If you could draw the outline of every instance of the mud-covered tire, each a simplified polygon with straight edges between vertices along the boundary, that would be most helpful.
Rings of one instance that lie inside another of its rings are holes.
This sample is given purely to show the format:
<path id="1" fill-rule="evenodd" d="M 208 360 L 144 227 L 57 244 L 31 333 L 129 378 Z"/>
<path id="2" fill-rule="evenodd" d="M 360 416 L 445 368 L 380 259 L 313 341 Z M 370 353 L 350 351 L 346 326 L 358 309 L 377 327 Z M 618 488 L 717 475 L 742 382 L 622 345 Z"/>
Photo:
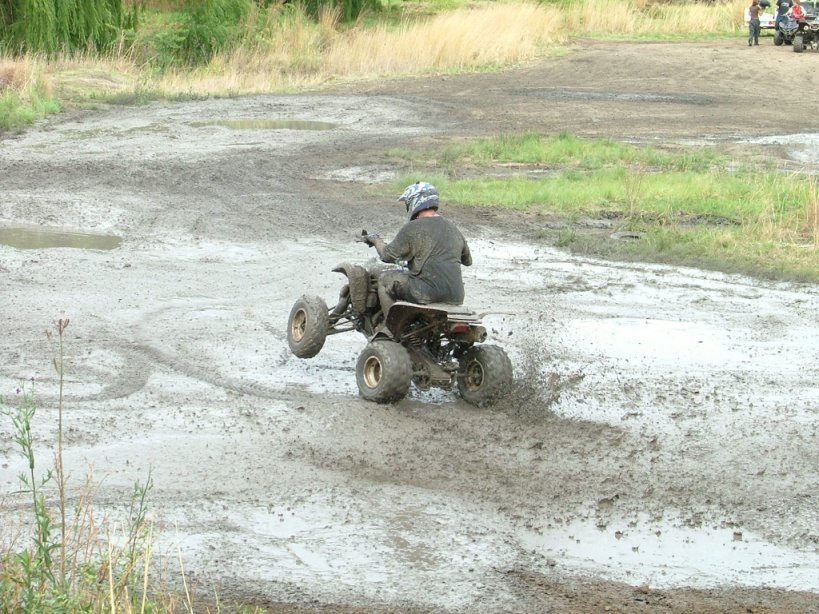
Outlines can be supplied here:
<path id="1" fill-rule="evenodd" d="M 293 305 L 288 319 L 287 332 L 287 339 L 290 350 L 296 356 L 300 358 L 311 358 L 318 354 L 324 345 L 329 327 L 329 313 L 325 301 L 319 297 L 303 296 Z"/>
<path id="2" fill-rule="evenodd" d="M 491 404 L 507 394 L 512 384 L 513 376 L 511 362 L 506 353 L 502 348 L 490 345 L 479 345 L 471 348 L 461 357 L 457 379 L 458 389 L 463 399 L 470 403 L 479 407 Z"/>
<path id="3" fill-rule="evenodd" d="M 780 31 L 776 31 L 774 34 L 773 41 L 774 45 L 779 46 L 783 45 L 784 41 L 784 36 Z"/>
<path id="4" fill-rule="evenodd" d="M 398 343 L 386 340 L 377 340 L 368 344 L 359 356 L 356 367 L 356 378 L 360 394 L 366 400 L 378 403 L 389 403 L 396 402 L 405 397 L 409 389 L 412 377 L 412 362 L 408 351 Z"/>
<path id="5" fill-rule="evenodd" d="M 802 36 L 795 36 L 792 41 L 793 51 L 798 53 L 804 51 L 804 44 Z"/>

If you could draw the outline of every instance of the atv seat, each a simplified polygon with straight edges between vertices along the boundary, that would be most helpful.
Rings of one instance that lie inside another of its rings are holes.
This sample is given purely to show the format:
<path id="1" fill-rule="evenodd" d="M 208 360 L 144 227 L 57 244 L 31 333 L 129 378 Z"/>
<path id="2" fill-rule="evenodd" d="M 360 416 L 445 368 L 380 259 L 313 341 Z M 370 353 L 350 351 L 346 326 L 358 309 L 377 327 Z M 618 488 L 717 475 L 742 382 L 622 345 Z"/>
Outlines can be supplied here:
<path id="1" fill-rule="evenodd" d="M 397 307 L 439 311 L 447 313 L 449 318 L 454 320 L 465 319 L 473 319 L 477 318 L 477 313 L 462 305 L 442 303 L 431 303 L 423 304 L 413 303 L 406 301 L 397 301 L 391 306 L 391 310 Z"/>

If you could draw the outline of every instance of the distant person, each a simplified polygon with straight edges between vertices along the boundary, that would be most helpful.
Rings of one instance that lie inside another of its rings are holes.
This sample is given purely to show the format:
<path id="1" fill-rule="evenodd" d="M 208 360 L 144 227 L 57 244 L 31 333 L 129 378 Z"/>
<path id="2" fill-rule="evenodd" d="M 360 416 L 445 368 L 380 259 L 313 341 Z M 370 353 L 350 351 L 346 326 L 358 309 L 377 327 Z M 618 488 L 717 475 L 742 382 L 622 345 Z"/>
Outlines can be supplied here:
<path id="1" fill-rule="evenodd" d="M 789 12 L 793 0 L 777 0 L 776 4 L 777 8 L 777 13 L 775 26 L 775 30 L 780 30 L 780 25 L 786 18 Z"/>
<path id="2" fill-rule="evenodd" d="M 760 0 L 753 0 L 749 8 L 749 32 L 748 45 L 750 46 L 759 44 L 760 25 L 760 16 L 763 8 L 760 5 Z"/>
<path id="3" fill-rule="evenodd" d="M 793 0 L 793 5 L 790 10 L 790 14 L 792 18 L 798 22 L 805 21 L 805 13 L 804 9 L 801 5 L 799 0 Z"/>

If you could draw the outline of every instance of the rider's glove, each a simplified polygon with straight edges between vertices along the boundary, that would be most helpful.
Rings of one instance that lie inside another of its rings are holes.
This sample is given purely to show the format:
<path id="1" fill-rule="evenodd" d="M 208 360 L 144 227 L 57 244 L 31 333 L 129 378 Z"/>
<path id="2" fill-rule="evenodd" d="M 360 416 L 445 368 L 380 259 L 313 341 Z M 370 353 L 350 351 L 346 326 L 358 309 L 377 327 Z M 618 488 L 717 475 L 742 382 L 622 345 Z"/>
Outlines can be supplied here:
<path id="1" fill-rule="evenodd" d="M 381 237 L 377 234 L 369 234 L 366 230 L 362 230 L 360 235 L 356 235 L 355 241 L 364 243 L 370 247 L 374 245 L 373 241 Z"/>

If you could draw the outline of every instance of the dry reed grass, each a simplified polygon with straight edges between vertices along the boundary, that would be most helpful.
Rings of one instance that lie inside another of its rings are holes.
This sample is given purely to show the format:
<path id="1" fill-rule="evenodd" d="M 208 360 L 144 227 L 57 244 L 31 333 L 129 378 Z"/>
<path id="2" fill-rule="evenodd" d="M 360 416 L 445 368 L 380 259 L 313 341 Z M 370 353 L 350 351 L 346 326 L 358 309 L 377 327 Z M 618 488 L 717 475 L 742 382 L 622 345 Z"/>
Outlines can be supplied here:
<path id="1" fill-rule="evenodd" d="M 549 46 L 565 42 L 562 13 L 558 10 L 531 3 L 486 6 L 453 11 L 394 27 L 383 25 L 365 28 L 358 25 L 345 31 L 338 29 L 338 10 L 324 10 L 317 25 L 300 12 L 292 12 L 284 29 L 270 33 L 265 43 L 217 55 L 208 66 L 193 72 L 172 71 L 162 76 L 155 84 L 159 90 L 170 93 L 203 93 L 214 92 L 249 93 L 314 86 L 335 79 L 366 79 L 403 74 L 419 74 L 436 71 L 472 70 L 487 66 L 512 64 L 532 59 Z"/>
<path id="2" fill-rule="evenodd" d="M 42 74 L 43 63 L 33 56 L 29 56 L 20 58 L 0 57 L 0 92 L 6 89 L 11 89 L 21 94 L 29 90 L 40 78 Z"/>
<path id="3" fill-rule="evenodd" d="M 706 34 L 733 31 L 743 23 L 744 4 L 740 4 L 742 0 L 732 3 L 703 4 L 699 3 L 683 4 L 656 4 L 650 5 L 644 0 L 586 0 L 573 8 L 566 16 L 567 27 L 573 32 L 578 34 L 633 35 L 657 34 L 662 35 L 693 34 Z"/>

